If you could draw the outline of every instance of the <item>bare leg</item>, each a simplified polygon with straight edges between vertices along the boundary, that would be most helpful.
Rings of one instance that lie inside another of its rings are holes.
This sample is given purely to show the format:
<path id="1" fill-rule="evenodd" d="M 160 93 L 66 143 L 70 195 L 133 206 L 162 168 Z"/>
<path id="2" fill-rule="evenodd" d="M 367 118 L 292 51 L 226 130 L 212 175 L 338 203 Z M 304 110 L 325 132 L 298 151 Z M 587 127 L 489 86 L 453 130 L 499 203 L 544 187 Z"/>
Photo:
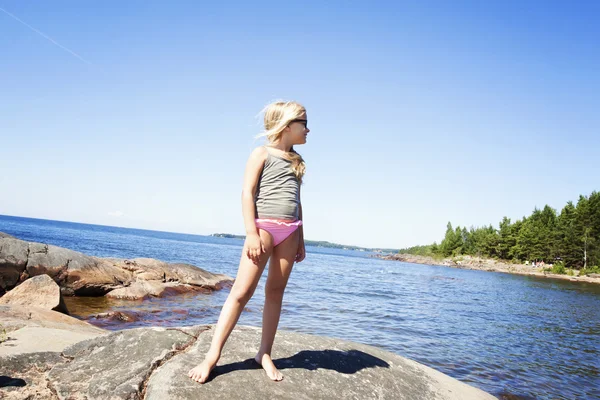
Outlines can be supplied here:
<path id="1" fill-rule="evenodd" d="M 263 313 L 263 322 L 261 344 L 259 351 L 255 358 L 258 363 L 262 365 L 270 379 L 275 381 L 279 381 L 283 379 L 283 375 L 277 369 L 273 363 L 271 356 L 272 347 L 276 333 L 281 311 L 283 295 L 291 272 L 298 248 L 299 234 L 297 229 L 293 234 L 273 249 L 265 291 L 265 303 Z"/>
<path id="2" fill-rule="evenodd" d="M 213 336 L 210 348 L 207 353 L 203 362 L 188 372 L 188 376 L 199 383 L 204 383 L 208 379 L 210 372 L 214 367 L 221 356 L 221 352 L 225 343 L 236 324 L 244 307 L 252 296 L 255 290 L 273 248 L 272 238 L 270 234 L 260 229 L 259 232 L 265 247 L 266 252 L 262 254 L 257 265 L 243 252 L 235 281 L 230 293 L 221 311 Z"/>

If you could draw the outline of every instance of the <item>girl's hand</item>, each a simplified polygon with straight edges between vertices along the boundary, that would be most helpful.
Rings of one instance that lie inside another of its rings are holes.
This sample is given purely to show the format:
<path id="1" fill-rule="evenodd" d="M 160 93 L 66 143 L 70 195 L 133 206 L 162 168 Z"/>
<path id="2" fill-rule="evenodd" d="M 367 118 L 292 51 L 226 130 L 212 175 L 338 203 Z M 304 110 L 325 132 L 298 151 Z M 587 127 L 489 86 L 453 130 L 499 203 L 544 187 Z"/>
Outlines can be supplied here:
<path id="1" fill-rule="evenodd" d="M 259 235 L 257 233 L 253 234 L 247 234 L 244 245 L 244 250 L 247 256 L 252 260 L 254 264 L 258 264 L 261 254 L 265 252 L 264 245 Z"/>
<path id="2" fill-rule="evenodd" d="M 304 240 L 301 240 L 298 247 L 297 254 L 295 260 L 298 263 L 304 260 L 305 258 L 305 249 Z"/>

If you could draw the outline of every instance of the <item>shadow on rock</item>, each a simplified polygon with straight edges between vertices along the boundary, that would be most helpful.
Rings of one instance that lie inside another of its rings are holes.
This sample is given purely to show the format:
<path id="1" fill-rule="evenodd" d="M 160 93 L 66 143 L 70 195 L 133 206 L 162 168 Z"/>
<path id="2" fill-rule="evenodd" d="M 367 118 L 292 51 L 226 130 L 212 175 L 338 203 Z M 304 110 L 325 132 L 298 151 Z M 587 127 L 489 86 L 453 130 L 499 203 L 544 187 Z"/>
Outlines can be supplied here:
<path id="1" fill-rule="evenodd" d="M 274 364 L 279 370 L 292 369 L 296 368 L 310 370 L 327 369 L 346 374 L 353 374 L 363 369 L 368 368 L 380 367 L 389 368 L 389 364 L 381 359 L 364 352 L 357 350 L 340 351 L 338 350 L 305 350 L 299 352 L 293 356 L 285 358 L 281 358 L 273 360 Z M 263 368 L 252 358 L 242 361 L 223 365 L 215 367 L 210 376 L 209 381 L 220 375 L 223 375 L 234 371 L 258 369 Z"/>
<path id="2" fill-rule="evenodd" d="M 18 387 L 22 387 L 26 386 L 26 381 L 22 379 L 18 378 L 14 378 L 9 376 L 0 375 L 0 388 L 3 387 L 7 387 L 11 386 Z"/>

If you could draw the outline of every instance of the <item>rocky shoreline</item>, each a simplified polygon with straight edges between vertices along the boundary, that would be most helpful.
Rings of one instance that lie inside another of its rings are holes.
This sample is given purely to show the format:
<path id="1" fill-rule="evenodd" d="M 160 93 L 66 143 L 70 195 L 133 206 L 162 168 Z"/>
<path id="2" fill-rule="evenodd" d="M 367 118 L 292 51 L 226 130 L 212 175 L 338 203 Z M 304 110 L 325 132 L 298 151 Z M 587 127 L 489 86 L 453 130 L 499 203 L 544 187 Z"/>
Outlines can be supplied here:
<path id="1" fill-rule="evenodd" d="M 372 346 L 330 338 L 282 331 L 278 331 L 274 362 L 286 378 L 281 382 L 273 383 L 253 360 L 261 339 L 261 329 L 247 326 L 237 326 L 229 338 L 220 361 L 206 384 L 200 385 L 188 378 L 187 371 L 200 362 L 209 347 L 214 325 L 204 325 L 171 328 L 151 327 L 108 332 L 57 312 L 33 307 L 26 310 L 17 306 L 0 306 L 0 319 L 20 320 L 25 326 L 8 334 L 8 339 L 0 342 L 0 398 L 11 400 L 35 399 L 42 400 L 69 399 L 73 400 L 136 399 L 154 400 L 175 399 L 243 399 L 248 400 L 270 398 L 295 400 L 301 398 L 320 399 L 343 398 L 378 399 L 491 400 L 496 397 L 416 362 Z"/>
<path id="2" fill-rule="evenodd" d="M 71 250 L 51 245 L 20 240 L 4 233 L 0 232 L 0 295 L 32 277 L 40 275 L 47 275 L 59 285 L 61 294 L 67 296 L 104 296 L 117 299 L 142 300 L 151 297 L 159 297 L 188 292 L 209 292 L 230 284 L 233 278 L 220 274 L 214 274 L 195 266 L 181 263 L 168 263 L 148 258 L 141 258 L 130 260 L 93 257 Z"/>
<path id="3" fill-rule="evenodd" d="M 433 257 L 405 254 L 388 254 L 386 255 L 377 255 L 373 257 L 387 260 L 400 261 L 410 263 L 450 267 L 455 268 L 496 272 L 524 275 L 547 278 L 566 280 L 577 282 L 600 283 L 600 274 L 593 274 L 585 276 L 554 274 L 543 270 L 543 268 L 529 265 L 507 263 L 502 261 L 469 256 L 460 256 L 451 258 L 435 259 Z"/>
<path id="4" fill-rule="evenodd" d="M 273 383 L 253 360 L 261 340 L 261 328 L 237 326 L 229 338 L 220 361 L 207 384 L 200 385 L 188 378 L 187 371 L 201 361 L 210 345 L 212 325 L 167 328 L 155 327 L 108 331 L 67 315 L 63 295 L 100 295 L 141 299 L 192 290 L 215 290 L 232 279 L 183 264 L 170 264 L 148 259 L 131 260 L 101 259 L 53 246 L 24 242 L 4 234 L 0 239 L 0 287 L 6 293 L 0 293 L 0 398 L 10 400 L 38 399 L 43 400 L 70 399 L 74 400 L 135 399 L 150 400 L 212 398 L 253 400 L 266 398 L 291 399 L 305 398 L 316 399 L 345 398 L 375 399 L 492 400 L 494 396 L 426 366 L 379 348 L 333 338 L 278 331 L 274 362 L 286 378 L 281 382 Z"/>

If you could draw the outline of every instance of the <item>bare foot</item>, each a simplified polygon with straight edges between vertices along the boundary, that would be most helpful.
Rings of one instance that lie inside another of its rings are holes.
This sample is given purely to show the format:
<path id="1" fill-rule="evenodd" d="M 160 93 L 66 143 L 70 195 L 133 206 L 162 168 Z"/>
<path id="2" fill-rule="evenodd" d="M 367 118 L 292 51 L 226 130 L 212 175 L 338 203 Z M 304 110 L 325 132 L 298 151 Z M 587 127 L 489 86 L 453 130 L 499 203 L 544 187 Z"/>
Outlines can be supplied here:
<path id="1" fill-rule="evenodd" d="M 274 381 L 279 381 L 283 380 L 283 376 L 279 370 L 275 366 L 269 354 L 264 354 L 262 355 L 258 354 L 255 357 L 255 361 L 262 366 L 266 373 L 269 378 Z"/>
<path id="2" fill-rule="evenodd" d="M 220 356 L 216 356 L 207 354 L 203 362 L 189 371 L 188 376 L 193 380 L 197 382 L 202 384 L 206 382 L 212 370 L 215 366 Z"/>

